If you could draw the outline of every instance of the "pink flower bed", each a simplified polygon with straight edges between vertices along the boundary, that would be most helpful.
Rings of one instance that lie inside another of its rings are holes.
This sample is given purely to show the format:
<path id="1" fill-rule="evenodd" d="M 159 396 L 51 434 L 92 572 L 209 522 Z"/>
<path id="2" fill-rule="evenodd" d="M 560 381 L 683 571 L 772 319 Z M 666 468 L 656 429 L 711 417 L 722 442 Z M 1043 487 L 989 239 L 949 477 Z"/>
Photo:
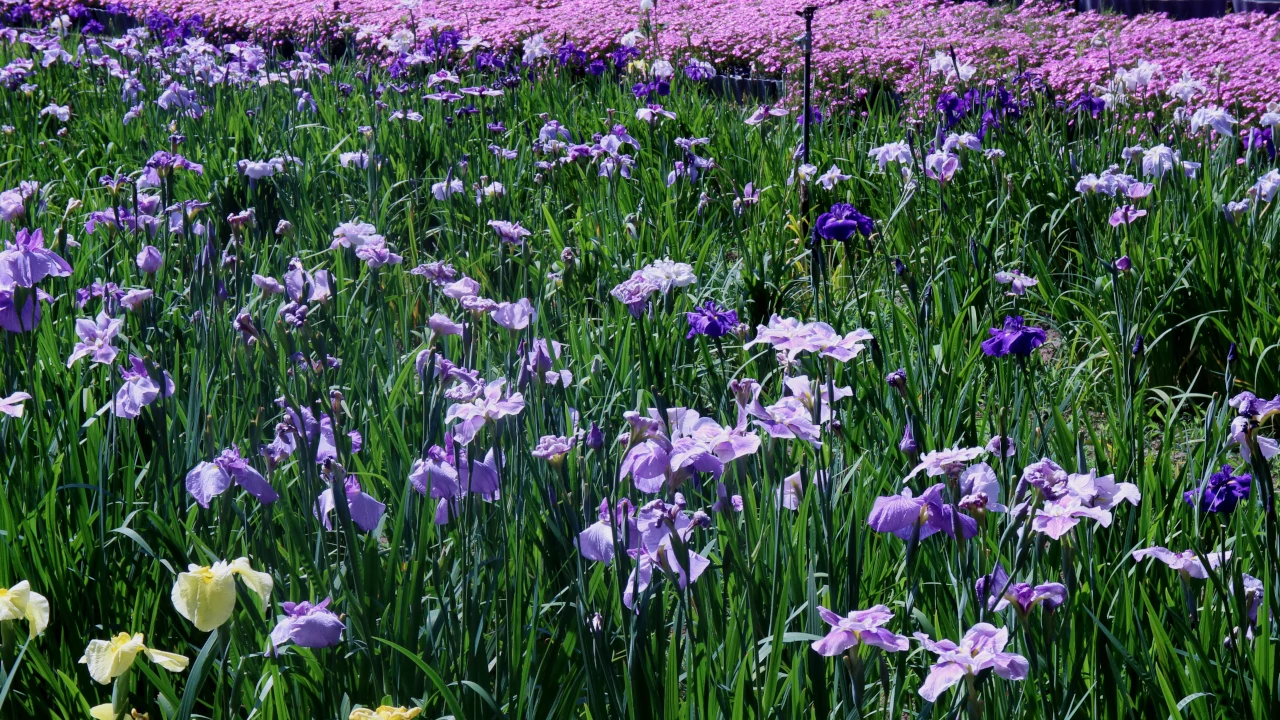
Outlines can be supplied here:
<path id="1" fill-rule="evenodd" d="M 977 3 L 956 4 L 931 0 L 824 0 L 815 20 L 815 63 L 826 88 L 838 96 L 866 86 L 873 77 L 903 92 L 920 87 L 935 50 L 953 48 L 962 61 L 976 65 L 981 76 L 998 77 L 1024 69 L 1036 70 L 1060 93 L 1070 98 L 1112 77 L 1115 69 L 1134 66 L 1143 60 L 1160 65 L 1162 73 L 1153 85 L 1161 90 L 1188 71 L 1209 89 L 1197 103 L 1237 106 L 1247 118 L 1280 98 L 1280 20 L 1256 14 L 1229 15 L 1223 18 L 1174 22 L 1159 14 L 1132 19 L 1069 10 L 1039 1 L 1014 9 Z M 265 35 L 373 25 L 385 30 L 416 25 L 425 34 L 430 18 L 499 47 L 517 47 L 528 36 L 541 32 L 553 49 L 566 39 L 593 53 L 616 47 L 622 35 L 641 26 L 640 3 L 593 0 L 435 0 L 411 8 L 395 0 L 125 0 L 134 9 L 161 8 L 178 18 L 201 13 L 207 25 Z M 703 58 L 719 66 L 748 66 L 757 72 L 776 75 L 797 69 L 800 52 L 795 40 L 804 24 L 794 13 L 806 3 L 795 0 L 659 0 L 651 16 L 653 46 L 664 56 Z M 49 6 L 66 4 L 66 0 L 41 0 Z"/>

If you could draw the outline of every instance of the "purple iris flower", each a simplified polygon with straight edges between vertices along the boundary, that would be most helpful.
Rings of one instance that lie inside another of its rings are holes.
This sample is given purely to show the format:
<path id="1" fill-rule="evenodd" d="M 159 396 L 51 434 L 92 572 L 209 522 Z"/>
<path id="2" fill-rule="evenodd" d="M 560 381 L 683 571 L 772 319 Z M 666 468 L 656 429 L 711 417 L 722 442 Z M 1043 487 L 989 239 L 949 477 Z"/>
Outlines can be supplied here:
<path id="1" fill-rule="evenodd" d="M 1203 486 L 1184 492 L 1184 499 L 1189 505 L 1198 506 L 1201 513 L 1218 513 L 1229 514 L 1233 512 L 1240 500 L 1250 497 L 1252 478 L 1250 474 L 1235 475 L 1232 465 L 1222 465 L 1220 471 L 1211 475 L 1207 482 Z"/>
<path id="2" fill-rule="evenodd" d="M 45 248 L 42 228 L 31 231 L 25 228 L 17 231 L 14 242 L 7 242 L 5 250 L 0 251 L 0 286 L 32 287 L 46 277 L 66 277 L 71 275 L 73 269 L 65 260 L 52 251 Z"/>
<path id="3" fill-rule="evenodd" d="M 438 499 L 452 497 L 458 494 L 458 472 L 449 460 L 443 448 L 433 445 L 425 459 L 416 459 L 410 470 L 409 479 L 414 488 L 420 494 Z"/>
<path id="4" fill-rule="evenodd" d="M 237 446 L 233 445 L 209 462 L 201 462 L 187 474 L 185 483 L 187 489 L 201 507 L 208 508 L 212 498 L 220 495 L 230 488 L 233 483 L 242 487 L 264 504 L 274 503 L 279 497 L 277 493 L 258 471 L 248 464 Z"/>
<path id="5" fill-rule="evenodd" d="M 725 309 L 712 300 L 708 300 L 691 312 L 685 313 L 690 328 L 685 338 L 690 339 L 696 335 L 704 335 L 711 338 L 719 338 L 729 334 L 739 321 L 736 311 Z"/>
<path id="6" fill-rule="evenodd" d="M 614 51 L 608 54 L 609 59 L 613 62 L 615 69 L 620 70 L 624 70 L 632 59 L 638 58 L 642 55 L 642 51 L 636 47 L 621 46 Z"/>
<path id="7" fill-rule="evenodd" d="M 858 211 L 853 205 L 846 203 L 836 203 L 831 206 L 830 210 L 820 215 L 815 224 L 815 229 L 820 237 L 841 242 L 847 241 L 856 234 L 860 234 L 864 237 L 869 237 L 874 231 L 875 227 L 872 219 Z"/>
<path id="8" fill-rule="evenodd" d="M 1044 344 L 1047 335 L 1043 329 L 1026 325 L 1022 316 L 1006 316 L 1003 327 L 990 329 L 990 338 L 980 345 L 986 355 L 997 358 L 1012 354 L 1024 357 L 1029 356 L 1032 351 Z"/>
<path id="9" fill-rule="evenodd" d="M 975 590 L 978 597 L 986 601 L 988 610 L 999 612 L 1012 605 L 1020 615 L 1025 616 L 1038 604 L 1043 603 L 1047 609 L 1053 609 L 1063 604 L 1067 598 L 1067 591 L 1064 585 L 1057 583 L 1046 583 L 1033 586 L 1026 582 L 1010 583 L 1010 579 L 1003 567 L 998 563 L 992 572 L 978 579 L 975 584 Z"/>
<path id="10" fill-rule="evenodd" d="M 136 257 L 136 262 L 137 266 L 142 272 L 150 274 L 157 272 L 163 266 L 163 256 L 159 249 L 151 245 L 145 245 Z"/>
<path id="11" fill-rule="evenodd" d="M 1103 98 L 1095 97 L 1086 92 L 1078 99 L 1070 104 L 1067 109 L 1069 113 L 1078 110 L 1083 110 L 1090 113 L 1093 119 L 1097 119 L 1100 114 L 1106 109 L 1106 102 Z"/>
<path id="12" fill-rule="evenodd" d="M 355 475 L 348 475 L 345 479 L 344 483 L 347 500 L 351 517 L 357 526 L 366 532 L 370 532 L 375 528 L 386 509 L 385 505 L 362 491 L 360 484 Z M 321 521 L 326 530 L 332 530 L 330 515 L 336 508 L 333 488 L 328 488 L 319 495 L 313 512 Z"/>
<path id="13" fill-rule="evenodd" d="M 627 498 L 622 498 L 612 510 L 607 499 L 601 501 L 598 512 L 598 521 L 589 526 L 579 534 L 576 543 L 583 557 L 594 562 L 610 563 L 614 560 L 615 528 L 622 528 L 623 535 L 616 540 L 626 543 L 628 551 L 637 549 L 640 543 L 641 535 L 635 520 L 635 509 Z"/>
<path id="14" fill-rule="evenodd" d="M 284 615 L 271 633 L 272 650 L 276 650 L 282 645 L 291 642 L 300 647 L 316 649 L 331 647 L 338 645 L 345 627 L 344 622 L 328 608 L 332 598 L 327 597 L 322 601 L 315 605 L 306 601 L 297 603 L 283 602 Z"/>
<path id="15" fill-rule="evenodd" d="M 655 566 L 667 574 L 681 590 L 697 580 L 712 562 L 686 545 L 686 553 L 677 553 L 674 540 L 677 536 L 681 542 L 689 544 L 695 529 L 710 522 L 709 516 L 701 512 L 691 514 L 685 511 L 683 497 L 676 492 L 674 505 L 660 500 L 651 501 L 639 510 L 636 522 L 641 538 L 639 548 L 628 551 L 637 561 L 624 587 L 622 603 L 631 610 L 636 608 L 637 596 L 644 594 L 651 584 Z"/>
<path id="16" fill-rule="evenodd" d="M 612 289 L 610 294 L 620 302 L 627 306 L 629 312 L 633 317 L 638 318 L 643 314 L 649 296 L 659 290 L 658 286 L 644 275 L 641 271 L 635 271 L 629 279 L 619 284 Z"/>
<path id="17" fill-rule="evenodd" d="M 425 488 L 418 485 L 430 481 L 430 496 L 439 498 L 434 519 L 435 524 L 443 525 L 460 514 L 462 500 L 469 494 L 474 493 L 486 502 L 494 502 L 500 498 L 500 481 L 497 460 L 492 449 L 487 452 L 483 460 L 472 462 L 461 448 L 454 459 L 451 451 L 447 454 L 438 447 L 428 453 L 428 459 L 415 467 L 419 473 L 415 476 L 411 473 L 410 480 L 421 494 Z M 449 478 L 450 469 L 457 473 L 456 483 L 451 484 Z M 451 435 L 446 434 L 446 447 L 453 448 Z M 436 463 L 434 467 L 428 465 L 432 462 Z"/>
<path id="18" fill-rule="evenodd" d="M 300 259 L 295 257 L 289 261 L 289 269 L 284 276 L 284 286 L 290 300 L 296 303 L 309 303 L 324 302 L 332 296 L 329 273 L 324 270 L 318 270 L 313 273 L 304 268 Z M 276 285 L 269 290 L 275 292 Z"/>
<path id="19" fill-rule="evenodd" d="M 1180 552 L 1174 552 L 1161 546 L 1153 546 L 1136 550 L 1131 553 L 1133 560 L 1138 561 L 1151 557 L 1161 561 L 1187 578 L 1208 579 L 1208 572 L 1200 558 L 1193 549 Z M 1209 567 L 1215 569 L 1231 557 L 1230 551 L 1209 553 L 1205 556 L 1209 563 Z"/>
<path id="20" fill-rule="evenodd" d="M 954 478 L 959 476 L 971 462 L 987 452 L 985 448 L 977 447 L 962 448 L 958 447 L 928 452 L 920 460 L 919 464 L 905 477 L 909 480 L 924 471 L 928 477 L 936 477 L 946 475 Z"/>
<path id="21" fill-rule="evenodd" d="M 318 423 L 309 416 L 306 420 L 309 439 L 316 442 L 316 458 L 317 464 L 323 464 L 328 460 L 334 460 L 338 457 L 335 433 L 333 427 L 332 418 L 327 414 L 321 413 Z M 362 435 L 357 431 L 353 430 L 346 433 L 350 440 L 351 452 L 356 454 L 361 449 L 363 442 Z M 304 413 L 309 413 L 309 409 L 303 408 Z M 313 429 L 318 427 L 318 431 Z"/>
<path id="22" fill-rule="evenodd" d="M 812 643 L 813 650 L 821 655 L 829 657 L 838 655 L 861 644 L 877 647 L 890 652 L 906 651 L 909 646 L 909 638 L 893 633 L 880 627 L 893 619 L 893 614 L 885 605 L 877 605 L 867 610 L 853 611 L 843 618 L 825 607 L 818 606 L 819 616 L 833 628 L 825 637 Z"/>
<path id="23" fill-rule="evenodd" d="M 915 633 L 915 637 L 922 642 L 928 651 L 939 656 L 938 662 L 931 666 L 928 676 L 919 690 L 919 694 L 928 702 L 935 702 L 942 693 L 971 676 L 975 676 L 985 670 L 990 669 L 998 676 L 1011 680 L 1023 680 L 1028 676 L 1029 664 L 1025 657 L 1003 651 L 1008 642 L 1008 630 L 1004 628 L 999 629 L 987 623 L 977 623 L 967 632 L 958 645 L 950 640 L 933 641 L 922 633 Z"/>
<path id="24" fill-rule="evenodd" d="M 584 65 L 587 57 L 585 52 L 576 48 L 572 42 L 567 42 L 557 50 L 557 58 L 559 65 L 563 66 L 572 65 Z"/>
<path id="25" fill-rule="evenodd" d="M 167 370 L 162 373 L 164 384 L 163 390 L 150 376 L 143 360 L 133 355 L 129 355 L 129 367 L 120 369 L 124 383 L 117 393 L 113 405 L 113 411 L 116 416 L 126 419 L 138 418 L 142 408 L 151 404 L 158 398 L 172 396 L 175 391 L 175 385 Z"/>
<path id="26" fill-rule="evenodd" d="M 1045 534 L 1054 540 L 1058 540 L 1078 524 L 1082 519 L 1092 518 L 1105 528 L 1110 526 L 1113 514 L 1107 509 L 1086 505 L 1079 496 L 1071 494 L 1046 503 L 1043 507 L 1037 509 L 1032 525 L 1032 529 Z"/>
<path id="27" fill-rule="evenodd" d="M 509 330 L 518 331 L 527 328 L 531 322 L 536 322 L 537 312 L 527 298 L 522 298 L 515 303 L 503 302 L 497 304 L 490 314 L 493 320 L 501 326 Z"/>
<path id="28" fill-rule="evenodd" d="M 913 496 L 910 488 L 904 488 L 900 495 L 883 496 L 876 499 L 868 519 L 868 524 L 874 531 L 891 533 L 905 540 L 911 537 L 914 526 L 919 523 L 919 539 L 922 540 L 940 531 L 954 538 L 957 521 L 964 537 L 969 538 L 977 534 L 977 523 L 973 518 L 957 512 L 951 505 L 944 505 L 942 501 L 943 484 L 939 483 L 928 488 L 918 497 Z"/>
<path id="29" fill-rule="evenodd" d="M 76 361 L 84 357 L 91 357 L 93 364 L 111 364 L 119 352 L 112 344 L 113 339 L 117 336 L 123 326 L 123 320 L 112 318 L 104 312 L 100 312 L 94 321 L 80 317 L 76 322 L 76 332 L 81 341 L 75 344 L 66 364 L 70 368 Z"/>
<path id="30" fill-rule="evenodd" d="M 517 223 L 513 223 L 508 221 L 490 220 L 488 223 L 494 230 L 500 239 L 515 245 L 520 245 L 524 243 L 524 238 L 532 234 L 531 232 Z"/>

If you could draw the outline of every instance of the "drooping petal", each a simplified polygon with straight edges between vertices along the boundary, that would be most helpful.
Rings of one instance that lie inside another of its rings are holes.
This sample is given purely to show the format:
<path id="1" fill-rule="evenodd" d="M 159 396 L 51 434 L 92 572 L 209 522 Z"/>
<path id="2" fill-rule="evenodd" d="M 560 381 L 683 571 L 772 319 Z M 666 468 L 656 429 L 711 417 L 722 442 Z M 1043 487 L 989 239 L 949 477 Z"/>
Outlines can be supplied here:
<path id="1" fill-rule="evenodd" d="M 919 690 L 919 695 L 929 702 L 935 702 L 940 695 L 948 689 L 959 683 L 966 676 L 966 669 L 960 664 L 948 661 L 936 664 L 931 667 L 928 675 Z"/>
<path id="2" fill-rule="evenodd" d="M 144 652 L 152 662 L 171 672 L 180 672 L 186 669 L 190 663 L 187 657 L 174 653 L 156 650 L 148 648 L 144 648 Z"/>
<path id="3" fill-rule="evenodd" d="M 235 482 L 255 497 L 262 503 L 268 505 L 279 499 L 279 495 L 258 471 L 251 466 L 245 465 L 244 467 L 232 469 L 231 473 Z"/>
<path id="4" fill-rule="evenodd" d="M 920 518 L 921 510 L 920 500 L 904 494 L 878 497 L 874 502 L 871 512 L 868 518 L 868 525 L 877 532 L 898 532 L 909 528 Z"/>
<path id="5" fill-rule="evenodd" d="M 874 628 L 862 631 L 861 636 L 862 643 L 891 652 L 903 652 L 909 649 L 909 641 L 907 637 L 879 628 Z"/>
<path id="6" fill-rule="evenodd" d="M 273 587 L 273 578 L 267 573 L 253 570 L 248 559 L 244 557 L 240 557 L 230 563 L 229 568 L 230 573 L 238 575 L 248 588 L 257 595 L 263 608 L 269 603 Z"/>
<path id="7" fill-rule="evenodd" d="M 993 670 L 996 675 L 1009 680 L 1023 680 L 1028 676 L 1029 665 L 1027 659 L 1019 654 L 997 652 L 993 660 Z"/>
<path id="8" fill-rule="evenodd" d="M 348 500 L 352 519 L 358 527 L 367 532 L 371 532 L 377 525 L 385 510 L 386 506 L 369 495 L 363 492 L 354 493 L 348 492 Z"/>
<path id="9" fill-rule="evenodd" d="M 612 527 L 607 522 L 598 522 L 589 526 L 580 533 L 576 543 L 583 557 L 596 562 L 611 563 L 614 558 L 614 540 Z"/>
<path id="10" fill-rule="evenodd" d="M 859 644 L 857 636 L 854 632 L 836 628 L 819 640 L 812 643 L 811 648 L 820 655 L 829 657 L 838 655 Z"/>
<path id="11" fill-rule="evenodd" d="M 230 487 L 233 479 L 217 464 L 209 462 L 201 462 L 187 474 L 185 482 L 187 491 L 193 496 L 202 508 L 208 508 L 212 498 L 220 495 Z"/>

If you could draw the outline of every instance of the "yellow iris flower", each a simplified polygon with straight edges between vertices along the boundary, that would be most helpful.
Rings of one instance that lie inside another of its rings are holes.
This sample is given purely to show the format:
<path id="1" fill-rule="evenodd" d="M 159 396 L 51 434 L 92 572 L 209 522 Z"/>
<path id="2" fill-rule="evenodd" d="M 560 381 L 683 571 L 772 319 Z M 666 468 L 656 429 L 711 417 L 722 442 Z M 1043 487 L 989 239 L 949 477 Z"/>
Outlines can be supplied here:
<path id="1" fill-rule="evenodd" d="M 127 633 L 122 632 L 108 640 L 94 640 L 90 642 L 79 662 L 87 665 L 91 677 L 99 683 L 105 685 L 126 672 L 132 664 L 139 653 L 144 653 L 151 661 L 172 672 L 180 672 L 188 667 L 189 659 L 181 655 L 152 649 L 145 646 L 143 633 L 136 633 L 131 636 Z"/>
<path id="2" fill-rule="evenodd" d="M 406 709 L 405 707 L 395 707 L 383 705 L 374 710 L 367 708 L 357 708 L 350 713 L 349 720 L 411 720 L 421 713 L 421 708 Z"/>
<path id="3" fill-rule="evenodd" d="M 264 607 L 272 593 L 273 583 L 270 575 L 252 569 L 247 558 L 242 557 L 230 562 L 220 561 L 211 566 L 189 565 L 188 571 L 179 574 L 172 590 L 172 600 L 179 613 L 193 623 L 199 631 L 208 632 L 224 624 L 230 617 L 235 607 L 236 593 L 234 577 L 238 574 L 249 589 L 257 595 Z"/>
<path id="4" fill-rule="evenodd" d="M 47 599 L 43 596 L 30 590 L 29 583 L 25 580 L 8 589 L 0 588 L 0 621 L 27 619 L 31 639 L 44 632 L 49 623 L 50 611 Z"/>

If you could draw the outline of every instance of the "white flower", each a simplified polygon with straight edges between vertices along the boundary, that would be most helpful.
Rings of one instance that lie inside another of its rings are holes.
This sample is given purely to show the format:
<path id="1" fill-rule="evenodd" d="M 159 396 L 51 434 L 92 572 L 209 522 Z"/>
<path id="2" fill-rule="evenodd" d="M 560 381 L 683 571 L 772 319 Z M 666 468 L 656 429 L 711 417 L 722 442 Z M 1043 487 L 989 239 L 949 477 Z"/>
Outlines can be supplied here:
<path id="1" fill-rule="evenodd" d="M 674 262 L 668 258 L 654 262 L 641 269 L 640 273 L 642 277 L 657 286 L 660 291 L 664 294 L 674 287 L 686 287 L 697 282 L 697 277 L 689 264 Z"/>
<path id="2" fill-rule="evenodd" d="M 379 46 L 391 53 L 398 55 L 407 51 L 412 46 L 415 41 L 415 35 L 411 30 L 405 29 L 398 29 L 389 36 L 384 37 L 380 40 Z"/>
<path id="3" fill-rule="evenodd" d="M 1142 167 L 1144 176 L 1154 176 L 1158 178 L 1171 171 L 1181 163 L 1178 153 L 1164 144 L 1160 144 L 1146 150 L 1142 157 Z"/>
<path id="4" fill-rule="evenodd" d="M 1280 103 L 1273 102 L 1268 104 L 1266 113 L 1261 116 L 1260 123 L 1262 126 L 1275 128 L 1280 127 Z"/>
<path id="5" fill-rule="evenodd" d="M 1195 111 L 1190 120 L 1190 133 L 1195 134 L 1205 127 L 1210 128 L 1222 136 L 1230 136 L 1234 134 L 1232 127 L 1236 122 L 1235 118 L 1223 108 L 1212 106 L 1210 107 L 1203 107 Z"/>
<path id="6" fill-rule="evenodd" d="M 39 116 L 43 117 L 48 115 L 52 115 L 62 122 L 67 122 L 70 117 L 70 110 L 69 106 L 60 106 L 55 103 L 52 103 L 39 111 Z"/>
<path id="7" fill-rule="evenodd" d="M 472 36 L 458 42 L 460 49 L 465 53 L 469 53 L 481 47 L 488 47 L 489 43 L 479 36 Z"/>
<path id="8" fill-rule="evenodd" d="M 889 162 L 897 162 L 904 165 L 909 165 L 912 160 L 910 146 L 904 141 L 890 143 L 871 149 L 867 156 L 876 160 L 881 171 L 885 170 Z"/>
<path id="9" fill-rule="evenodd" d="M 852 175 L 842 174 L 838 166 L 833 164 L 829 170 L 818 178 L 818 183 L 822 185 L 826 190 L 831 190 L 837 182 L 850 179 Z"/>
<path id="10" fill-rule="evenodd" d="M 817 174 L 818 168 L 811 164 L 806 163 L 799 166 L 786 181 L 788 185 L 794 184 L 797 179 L 803 184 L 808 183 Z"/>
<path id="11" fill-rule="evenodd" d="M 976 73 L 976 67 L 958 61 L 949 54 L 938 50 L 929 64 L 931 72 L 944 75 L 948 79 L 954 79 L 958 77 L 962 82 L 968 82 Z"/>
<path id="12" fill-rule="evenodd" d="M 539 33 L 525 39 L 523 46 L 523 63 L 530 64 L 541 58 L 551 55 L 551 49 L 547 46 L 543 33 Z"/>
<path id="13" fill-rule="evenodd" d="M 620 44 L 625 47 L 632 48 L 636 46 L 644 37 L 643 33 L 633 30 L 623 35 L 620 39 Z"/>
<path id="14" fill-rule="evenodd" d="M 647 13 L 653 10 L 654 6 L 653 0 L 640 0 L 639 7 L 641 13 Z"/>
<path id="15" fill-rule="evenodd" d="M 1184 70 L 1180 80 L 1170 85 L 1168 91 L 1170 95 L 1180 98 L 1185 103 L 1189 103 L 1194 96 L 1205 91 L 1205 85 L 1197 80 L 1191 75 L 1190 71 Z"/>
<path id="16" fill-rule="evenodd" d="M 660 59 L 653 62 L 650 69 L 654 78 L 663 79 L 668 79 L 674 75 L 675 70 L 671 63 L 665 60 Z"/>
<path id="17" fill-rule="evenodd" d="M 1122 69 L 1116 73 L 1116 79 L 1123 84 L 1124 88 L 1130 92 L 1147 87 L 1155 77 L 1161 73 L 1161 66 L 1145 61 L 1140 61 L 1137 67 L 1128 70 Z"/>

